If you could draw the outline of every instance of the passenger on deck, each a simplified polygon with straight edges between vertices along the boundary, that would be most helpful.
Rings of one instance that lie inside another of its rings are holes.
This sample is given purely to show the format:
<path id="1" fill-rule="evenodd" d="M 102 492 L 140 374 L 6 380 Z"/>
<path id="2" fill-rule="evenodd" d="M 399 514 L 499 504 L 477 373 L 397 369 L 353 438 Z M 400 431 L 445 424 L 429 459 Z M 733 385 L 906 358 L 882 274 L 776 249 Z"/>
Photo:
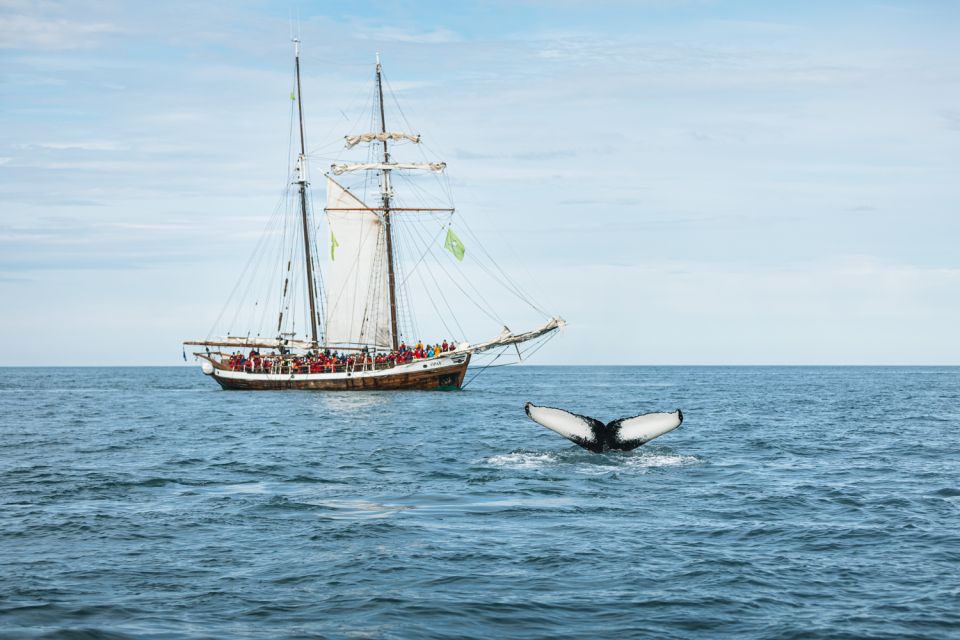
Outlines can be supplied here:
<path id="1" fill-rule="evenodd" d="M 411 347 L 401 340 L 397 349 L 386 352 L 363 350 L 356 352 L 341 353 L 327 349 L 320 351 L 311 350 L 299 356 L 284 351 L 262 354 L 256 349 L 251 349 L 246 355 L 239 350 L 223 357 L 221 365 L 231 370 L 253 373 L 298 374 L 316 374 L 349 371 L 353 369 L 379 369 L 409 363 L 415 360 L 436 358 L 457 348 L 455 341 L 445 339 L 434 344 L 424 344 L 419 338 Z"/>

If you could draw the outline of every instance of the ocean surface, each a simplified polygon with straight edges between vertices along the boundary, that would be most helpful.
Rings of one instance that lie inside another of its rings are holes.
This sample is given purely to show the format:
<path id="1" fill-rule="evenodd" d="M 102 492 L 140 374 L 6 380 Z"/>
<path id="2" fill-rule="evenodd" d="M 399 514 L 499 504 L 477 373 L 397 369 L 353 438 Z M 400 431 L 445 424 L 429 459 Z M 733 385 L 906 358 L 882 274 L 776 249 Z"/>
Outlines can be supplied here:
<path id="1" fill-rule="evenodd" d="M 463 392 L 226 392 L 194 368 L 0 368 L 0 638 L 960 638 L 960 368 L 660 367 L 530 367 L 488 369 Z M 591 454 L 526 419 L 522 408 L 527 399 L 605 419 L 682 407 L 686 418 L 682 427 L 631 453 Z"/>

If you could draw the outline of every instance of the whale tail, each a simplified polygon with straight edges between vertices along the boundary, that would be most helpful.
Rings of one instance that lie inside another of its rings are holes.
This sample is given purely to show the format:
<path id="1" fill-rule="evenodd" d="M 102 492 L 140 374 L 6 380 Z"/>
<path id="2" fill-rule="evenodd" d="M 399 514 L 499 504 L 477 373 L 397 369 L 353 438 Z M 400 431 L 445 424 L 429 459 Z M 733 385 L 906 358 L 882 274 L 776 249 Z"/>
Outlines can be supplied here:
<path id="1" fill-rule="evenodd" d="M 684 420 L 681 409 L 671 412 L 654 412 L 626 418 L 620 418 L 605 424 L 596 419 L 555 408 L 538 406 L 528 402 L 525 405 L 525 412 L 530 419 L 570 440 L 579 446 L 596 453 L 608 450 L 617 450 L 630 451 L 680 426 Z"/>

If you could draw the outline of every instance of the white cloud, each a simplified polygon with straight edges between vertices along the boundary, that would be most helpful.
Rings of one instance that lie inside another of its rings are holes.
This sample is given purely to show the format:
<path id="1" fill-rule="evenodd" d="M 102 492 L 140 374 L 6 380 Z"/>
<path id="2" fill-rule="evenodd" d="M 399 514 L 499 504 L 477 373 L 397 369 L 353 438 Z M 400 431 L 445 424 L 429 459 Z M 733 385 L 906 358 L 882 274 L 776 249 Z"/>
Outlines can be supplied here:
<path id="1" fill-rule="evenodd" d="M 29 149 L 33 146 L 43 149 L 58 150 L 111 151 L 124 151 L 129 149 L 128 144 L 119 141 L 111 140 L 87 140 L 85 141 L 43 142 L 33 145 L 20 145 L 21 148 Z"/>
<path id="2" fill-rule="evenodd" d="M 43 18 L 15 12 L 0 14 L 0 49 L 37 50 L 61 50 L 90 48 L 98 46 L 105 35 L 121 33 L 122 29 L 118 25 L 107 22 L 85 22 L 62 18 Z"/>
<path id="3" fill-rule="evenodd" d="M 390 42 L 421 44 L 446 44 L 460 42 L 464 39 L 458 34 L 448 29 L 440 28 L 427 31 L 422 31 L 414 29 L 406 29 L 398 27 L 389 27 L 357 26 L 354 32 L 355 36 L 362 39 Z"/>
<path id="4" fill-rule="evenodd" d="M 874 258 L 854 258 L 763 268 L 738 268 L 716 263 L 671 262 L 624 265 L 584 265 L 540 275 L 538 279 L 550 283 L 549 301 L 570 321 L 567 350 L 592 354 L 600 335 L 619 336 L 617 348 L 596 358 L 597 363 L 617 362 L 635 364 L 842 364 L 847 363 L 952 364 L 960 360 L 960 347 L 940 338 L 960 322 L 960 268 L 938 268 L 880 262 Z M 564 362 L 563 354 L 548 354 L 551 361 Z"/>

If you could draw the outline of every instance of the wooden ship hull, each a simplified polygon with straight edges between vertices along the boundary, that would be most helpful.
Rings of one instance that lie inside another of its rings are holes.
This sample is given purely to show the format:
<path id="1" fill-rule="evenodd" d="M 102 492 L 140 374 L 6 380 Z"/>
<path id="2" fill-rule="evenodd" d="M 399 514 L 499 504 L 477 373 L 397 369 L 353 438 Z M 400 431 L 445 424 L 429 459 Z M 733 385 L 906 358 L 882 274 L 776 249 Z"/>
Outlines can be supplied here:
<path id="1" fill-rule="evenodd" d="M 458 355 L 415 361 L 386 369 L 341 371 L 329 373 L 266 373 L 233 370 L 212 358 L 201 354 L 204 361 L 203 371 L 215 379 L 224 390 L 315 390 L 338 391 L 367 390 L 458 390 L 462 387 L 471 354 Z"/>

